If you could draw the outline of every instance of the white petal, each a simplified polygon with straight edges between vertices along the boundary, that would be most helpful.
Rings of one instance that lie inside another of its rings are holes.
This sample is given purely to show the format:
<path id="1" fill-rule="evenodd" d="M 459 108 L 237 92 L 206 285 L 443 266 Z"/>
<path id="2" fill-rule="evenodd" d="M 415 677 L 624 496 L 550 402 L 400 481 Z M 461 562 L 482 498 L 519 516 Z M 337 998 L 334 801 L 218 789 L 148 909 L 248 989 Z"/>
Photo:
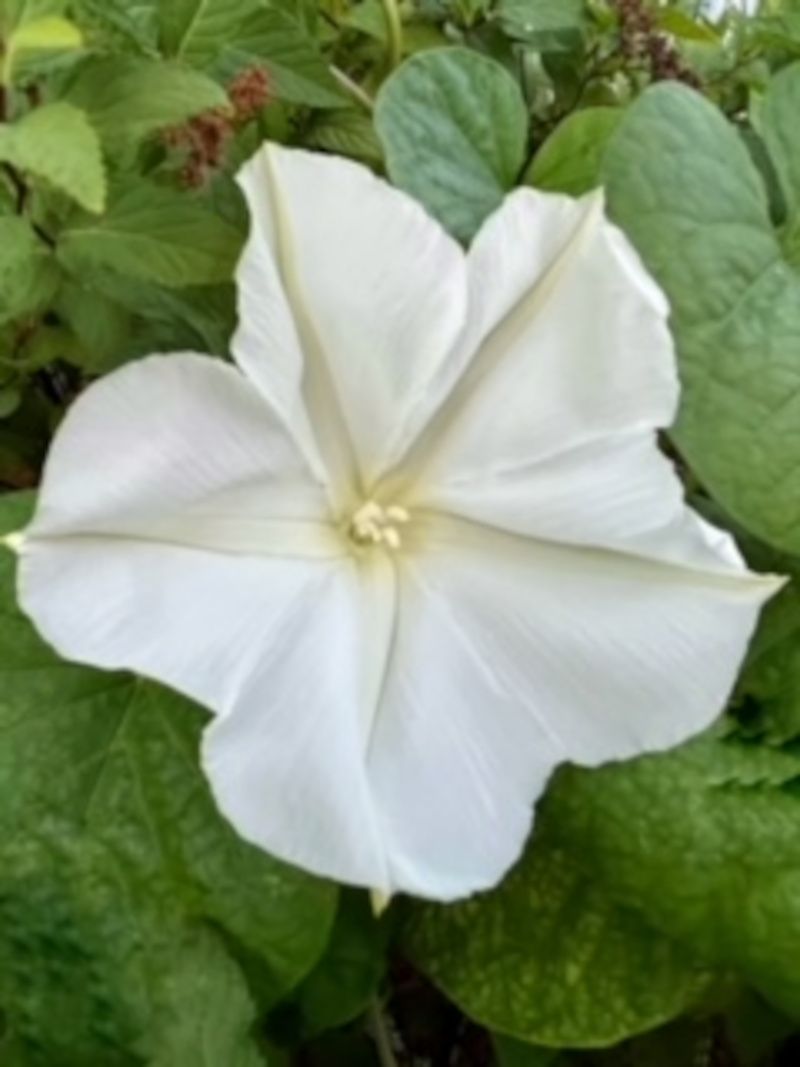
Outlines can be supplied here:
<path id="1" fill-rule="evenodd" d="M 409 502 L 411 507 L 429 508 L 474 520 L 481 524 L 551 542 L 608 549 L 704 569 L 741 572 L 744 564 L 733 539 L 705 522 L 685 505 L 682 485 L 670 461 L 658 450 L 655 435 L 647 430 L 612 435 L 529 464 L 488 468 L 478 477 L 459 478 L 454 474 L 437 486 L 423 486 L 424 497 Z"/>
<path id="2" fill-rule="evenodd" d="M 168 540 L 180 539 L 174 522 L 183 519 L 187 539 L 224 548 L 224 539 L 215 541 L 213 523 L 226 524 L 235 551 L 240 537 L 235 525 L 241 521 L 247 531 L 276 519 L 317 526 L 328 519 L 325 493 L 258 392 L 233 368 L 203 355 L 154 356 L 131 364 L 90 387 L 71 408 L 57 434 L 48 457 L 36 515 L 28 538 L 53 537 L 68 534 L 113 534 L 153 533 L 156 525 L 168 522 L 174 526 Z"/>
<path id="3" fill-rule="evenodd" d="M 409 474 L 434 487 L 453 479 L 480 479 L 496 467 L 513 468 L 531 464 L 612 434 L 667 426 L 673 419 L 679 393 L 673 344 L 667 326 L 668 305 L 623 235 L 605 219 L 599 193 L 577 201 L 563 196 L 521 190 L 511 196 L 479 233 L 470 252 L 471 323 L 450 366 L 457 375 L 459 360 L 467 367 L 410 457 Z"/>
<path id="4" fill-rule="evenodd" d="M 395 654 L 371 750 L 370 773 L 391 851 L 392 873 L 397 885 L 420 895 L 446 900 L 493 885 L 518 857 L 530 827 L 532 805 L 544 789 L 550 770 L 564 759 L 591 766 L 674 745 L 706 727 L 723 708 L 762 602 L 775 589 L 775 581 L 700 573 L 610 554 L 541 545 L 457 523 L 429 529 L 427 551 L 404 564 Z"/>
<path id="5" fill-rule="evenodd" d="M 430 508 L 542 540 L 622 551 L 701 568 L 742 571 L 741 559 L 732 539 L 704 523 L 685 506 L 682 486 L 670 462 L 658 451 L 655 427 L 671 422 L 678 395 L 672 342 L 666 328 L 667 305 L 623 237 L 601 217 L 602 200 L 595 196 L 579 201 L 524 192 L 512 198 L 479 235 L 471 261 L 475 282 L 471 335 L 485 338 L 454 398 L 456 413 L 442 412 L 452 427 L 408 501 L 412 508 Z M 538 263 L 516 251 L 526 243 L 515 239 L 518 230 L 532 234 L 539 226 Z"/>
<path id="6" fill-rule="evenodd" d="M 302 389 L 324 459 L 346 478 L 355 472 L 367 489 L 380 472 L 407 446 L 425 414 L 430 383 L 466 321 L 466 259 L 457 244 L 411 199 L 375 177 L 365 168 L 345 160 L 267 145 L 244 168 L 239 178 L 253 216 L 253 229 L 238 272 L 241 326 L 234 343 L 238 363 L 284 411 L 289 409 Z M 290 314 L 297 326 L 297 337 L 289 343 Z"/>
<path id="7" fill-rule="evenodd" d="M 393 635 L 395 608 L 394 571 L 387 555 L 376 552 L 373 566 L 361 566 L 340 550 L 338 558 L 319 558 L 320 552 L 289 559 L 281 546 L 256 554 L 238 543 L 214 549 L 209 534 L 188 546 L 179 540 L 187 530 L 176 520 L 171 529 L 175 542 L 160 538 L 165 525 L 149 526 L 140 537 L 78 533 L 25 537 L 19 565 L 20 600 L 46 639 L 66 658 L 108 669 L 128 669 L 163 682 L 202 703 L 217 716 L 204 736 L 203 765 L 220 808 L 240 835 L 278 857 L 339 881 L 390 891 L 387 856 L 366 774 L 366 758 Z"/>
<path id="8" fill-rule="evenodd" d="M 167 684 L 217 713 L 225 713 L 235 704 L 243 679 L 247 678 L 272 642 L 278 643 L 299 617 L 313 616 L 320 589 L 337 562 L 235 555 L 120 537 L 71 536 L 51 539 L 27 538 L 21 555 L 18 574 L 20 602 L 42 634 L 64 658 L 107 669 L 127 669 Z"/>
<path id="9" fill-rule="evenodd" d="M 394 622 L 394 579 L 391 566 L 368 576 L 353 563 L 338 567 L 308 601 L 308 610 L 288 617 L 280 630 L 271 634 L 260 659 L 239 691 L 233 712 L 214 721 L 205 734 L 202 763 L 221 809 L 242 836 L 271 853 L 320 875 L 389 893 L 392 888 L 387 862 L 387 846 L 367 779 L 366 760 Z"/>
<path id="10" fill-rule="evenodd" d="M 233 368 L 202 356 L 153 357 L 127 366 L 91 387 L 73 406 L 57 434 L 49 455 L 36 514 L 23 539 L 19 571 L 20 602 L 45 637 L 67 658 L 107 668 L 128 668 L 168 683 L 218 712 L 229 702 L 258 633 L 267 634 L 316 568 L 345 554 L 343 541 L 329 524 L 325 495 L 259 393 Z"/>

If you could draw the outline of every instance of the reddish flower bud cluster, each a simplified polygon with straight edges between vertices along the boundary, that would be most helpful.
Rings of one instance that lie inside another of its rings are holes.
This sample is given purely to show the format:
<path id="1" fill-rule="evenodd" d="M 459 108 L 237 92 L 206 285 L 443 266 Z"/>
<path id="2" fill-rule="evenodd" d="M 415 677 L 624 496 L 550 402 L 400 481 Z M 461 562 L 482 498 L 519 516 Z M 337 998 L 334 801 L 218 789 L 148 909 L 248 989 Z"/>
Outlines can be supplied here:
<path id="1" fill-rule="evenodd" d="M 615 4 L 619 18 L 620 48 L 624 57 L 630 61 L 644 64 L 648 68 L 652 81 L 674 80 L 680 81 L 694 88 L 700 88 L 701 84 L 697 75 L 684 61 L 669 36 L 658 30 L 655 18 L 645 5 L 645 0 L 616 0 Z"/>
<path id="2" fill-rule="evenodd" d="M 267 71 L 260 67 L 256 66 L 244 69 L 228 86 L 228 95 L 234 108 L 236 123 L 243 124 L 257 117 L 271 97 L 272 85 Z"/>
<path id="3" fill-rule="evenodd" d="M 181 183 L 186 187 L 195 188 L 202 186 L 214 171 L 224 165 L 229 144 L 236 131 L 256 117 L 269 101 L 271 93 L 271 85 L 267 71 L 255 66 L 243 70 L 228 86 L 230 106 L 209 110 L 197 116 L 182 126 L 162 132 L 162 142 L 168 147 L 185 155 L 185 161 L 180 172 Z"/>

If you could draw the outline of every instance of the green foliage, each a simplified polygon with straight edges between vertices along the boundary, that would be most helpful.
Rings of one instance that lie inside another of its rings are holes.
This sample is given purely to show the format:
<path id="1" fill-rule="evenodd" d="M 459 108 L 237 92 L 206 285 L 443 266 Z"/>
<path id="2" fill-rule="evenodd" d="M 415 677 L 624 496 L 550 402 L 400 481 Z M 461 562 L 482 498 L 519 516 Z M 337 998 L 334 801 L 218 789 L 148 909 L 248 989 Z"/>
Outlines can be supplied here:
<path id="1" fill-rule="evenodd" d="M 181 124 L 190 118 L 208 110 L 228 106 L 228 98 L 222 87 L 199 72 L 138 56 L 108 57 L 96 56 L 82 64 L 64 95 L 64 99 L 84 111 L 101 137 L 106 154 L 113 161 L 125 159 L 128 151 L 139 146 L 144 139 L 160 130 Z"/>
<path id="2" fill-rule="evenodd" d="M 489 213 L 499 206 L 505 193 L 514 186 L 524 162 L 527 121 L 523 98 L 511 77 L 496 62 L 463 49 L 428 51 L 409 60 L 385 85 L 377 101 L 376 125 L 386 150 L 389 173 L 394 183 L 416 197 L 460 240 L 469 240 Z"/>
<path id="3" fill-rule="evenodd" d="M 15 125 L 0 125 L 0 162 L 9 164 L 21 172 L 42 180 L 72 199 L 89 212 L 100 213 L 104 209 L 106 194 L 106 177 L 98 135 L 83 111 L 64 101 L 44 106 L 32 112 Z"/>
<path id="4" fill-rule="evenodd" d="M 58 819 L 52 843 L 41 844 L 58 871 L 66 861 L 51 854 L 68 833 L 76 835 L 79 867 L 84 852 L 108 854 L 116 869 L 107 877 L 117 883 L 132 880 L 125 892 L 144 893 L 144 904 L 178 910 L 185 919 L 211 921 L 260 961 L 262 1008 L 280 997 L 311 969 L 327 942 L 336 897 L 334 889 L 292 870 L 241 842 L 217 813 L 197 764 L 197 747 L 204 714 L 188 702 L 153 685 L 128 676 L 108 675 L 64 664 L 40 640 L 14 606 L 14 559 L 9 551 L 0 552 L 0 726 L 5 740 L 0 756 L 0 825 L 7 856 L 0 866 L 0 894 L 17 892 L 17 847 L 26 858 L 31 839 Z M 29 506 L 24 498 L 2 497 L 0 528 L 5 533 L 21 527 Z M 92 993 L 91 983 L 77 984 L 68 995 L 79 1000 L 87 1029 L 100 1024 L 99 1009 L 84 997 Z M 82 887 L 92 888 L 94 876 L 79 869 L 75 877 L 76 908 L 88 907 L 94 917 L 95 903 L 81 899 Z M 133 903 L 117 905 L 108 920 L 137 922 L 138 895 Z M 109 996 L 103 1010 L 122 1028 L 127 1009 Z M 27 919 L 22 917 L 4 925 L 12 951 Z M 97 930 L 98 950 L 109 941 L 108 952 L 125 952 L 112 935 Z M 51 920 L 50 909 L 43 903 L 29 919 L 34 924 Z M 35 968 L 29 976 L 34 998 L 44 997 Z M 171 974 L 167 954 L 161 964 L 167 984 Z M 19 890 L 20 906 L 24 907 L 28 892 Z"/>
<path id="5" fill-rule="evenodd" d="M 657 928 L 719 967 L 732 969 L 792 1018 L 800 1016 L 800 977 L 796 963 L 796 947 L 800 933 L 797 886 L 800 833 L 800 802 L 797 791 L 800 763 L 797 751 L 767 747 L 720 731 L 676 751 L 591 773 L 568 771 L 561 775 L 547 805 L 547 815 L 561 842 L 621 904 L 638 909 Z"/>
<path id="6" fill-rule="evenodd" d="M 556 1047 L 595 1047 L 615 1043 L 632 1034 L 657 1026 L 693 1007 L 707 987 L 711 976 L 692 951 L 667 938 L 636 909 L 621 904 L 578 860 L 582 852 L 563 846 L 546 833 L 538 834 L 519 865 L 497 890 L 454 906 L 417 906 L 405 932 L 405 944 L 414 959 L 471 1016 L 492 1029 L 538 1044 Z"/>
<path id="7" fill-rule="evenodd" d="M 227 357 L 236 314 L 233 275 L 248 222 L 233 174 L 264 138 L 358 159 L 412 194 L 464 244 L 517 184 L 576 196 L 604 184 L 611 210 L 669 296 L 685 389 L 671 445 L 713 520 L 731 526 L 753 566 L 793 577 L 765 611 L 724 727 L 678 751 L 592 772 L 564 769 L 540 805 L 536 835 L 512 875 L 491 893 L 448 907 L 402 901 L 377 921 L 365 894 L 308 878 L 241 842 L 216 811 L 196 759 L 204 712 L 149 682 L 62 663 L 15 609 L 14 556 L 0 546 L 0 1061 L 17 1067 L 376 1067 L 369 1010 L 381 1000 L 400 1062 L 489 1064 L 489 1045 L 419 977 L 418 967 L 474 1022 L 493 1030 L 494 1067 L 708 1067 L 712 1046 L 725 1067 L 778 1067 L 776 1048 L 800 1017 L 800 437 L 800 137 L 800 2 L 767 0 L 752 21 L 730 13 L 719 26 L 699 17 L 693 0 L 650 3 L 648 30 L 634 32 L 611 0 L 400 0 L 400 40 L 380 0 L 0 0 L 0 490 L 35 486 L 54 427 L 91 378 L 154 351 L 194 350 Z M 0 496 L 0 535 L 24 525 L 30 498 Z M 263 89 L 244 107 L 241 86 Z"/>
<path id="8" fill-rule="evenodd" d="M 58 248 L 59 259 L 71 273 L 91 279 L 95 274 L 111 271 L 170 287 L 210 284 L 227 280 L 231 275 L 242 245 L 242 236 L 199 201 L 155 184 L 137 182 L 121 184 L 111 191 L 108 211 L 100 220 L 87 216 L 77 219 L 62 232 Z"/>
<path id="9" fill-rule="evenodd" d="M 161 44 L 166 55 L 181 59 L 193 65 L 205 65 L 216 56 L 222 43 L 235 36 L 242 21 L 261 7 L 257 0 L 174 0 L 168 4 L 160 4 L 158 8 L 160 22 Z"/>
<path id="10" fill-rule="evenodd" d="M 81 47 L 83 43 L 83 35 L 76 25 L 63 17 L 52 15 L 21 23 L 8 37 L 0 80 L 4 86 L 10 86 L 13 82 L 17 60 L 30 53 L 70 51 Z"/>
<path id="11" fill-rule="evenodd" d="M 4 932 L 0 940 L 0 994 L 7 1012 L 7 1023 L 30 1065 L 97 1063 L 109 1067 L 145 1062 L 152 1067 L 258 1067 L 264 1063 L 251 1036 L 256 1014 L 242 975 L 220 940 L 208 927 L 174 915 L 169 907 L 160 905 L 114 852 L 55 823 L 2 848 L 3 875 L 0 879 L 0 911 Z"/>
<path id="12" fill-rule="evenodd" d="M 289 102 L 318 108 L 341 107 L 347 104 L 313 40 L 308 34 L 296 12 L 266 8 L 254 12 L 241 23 L 234 37 L 226 42 L 227 63 L 240 67 L 260 59 L 271 75 L 276 95 Z"/>
<path id="13" fill-rule="evenodd" d="M 606 150 L 603 170 L 612 214 L 628 232 L 669 297 L 685 389 L 675 437 L 695 471 L 722 504 L 752 532 L 791 552 L 800 549 L 800 466 L 795 424 L 798 416 L 795 352 L 800 336 L 800 278 L 786 260 L 769 214 L 765 185 L 736 131 L 712 105 L 685 89 L 667 86 L 650 89 L 628 112 Z M 787 76 L 800 79 L 800 67 Z"/>
<path id="14" fill-rule="evenodd" d="M 567 40 L 582 31 L 586 18 L 586 8 L 583 0 L 498 0 L 497 13 L 506 31 L 511 37 L 542 47 L 559 46 L 560 41 Z"/>
<path id="15" fill-rule="evenodd" d="M 384 972 L 387 931 L 379 926 L 374 917 L 368 895 L 362 892 L 341 891 L 337 917 L 325 953 L 294 995 L 301 1020 L 301 1033 L 304 1038 L 313 1037 L 346 1023 L 366 1012 L 378 992 L 378 986 Z"/>
<path id="16" fill-rule="evenodd" d="M 563 121 L 541 146 L 525 176 L 527 183 L 543 190 L 566 193 L 573 196 L 580 196 L 603 184 L 603 163 L 607 146 L 623 117 L 624 111 L 618 108 L 595 107 L 576 112 Z"/>
<path id="17" fill-rule="evenodd" d="M 58 282 L 58 271 L 52 256 L 25 219 L 20 217 L 0 217 L 0 323 L 4 323 L 17 316 L 44 310 L 54 295 Z"/>

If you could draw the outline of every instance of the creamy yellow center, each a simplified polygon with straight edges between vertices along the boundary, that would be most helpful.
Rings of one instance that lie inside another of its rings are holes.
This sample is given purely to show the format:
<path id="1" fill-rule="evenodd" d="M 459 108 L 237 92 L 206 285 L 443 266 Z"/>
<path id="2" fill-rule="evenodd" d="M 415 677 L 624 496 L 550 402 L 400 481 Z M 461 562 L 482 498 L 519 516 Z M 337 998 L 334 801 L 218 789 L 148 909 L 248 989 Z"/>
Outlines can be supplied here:
<path id="1" fill-rule="evenodd" d="M 402 545 L 401 529 L 410 521 L 409 511 L 399 506 L 383 506 L 373 501 L 368 501 L 354 513 L 347 530 L 349 538 L 359 547 L 381 546 L 393 550 L 398 550 Z"/>

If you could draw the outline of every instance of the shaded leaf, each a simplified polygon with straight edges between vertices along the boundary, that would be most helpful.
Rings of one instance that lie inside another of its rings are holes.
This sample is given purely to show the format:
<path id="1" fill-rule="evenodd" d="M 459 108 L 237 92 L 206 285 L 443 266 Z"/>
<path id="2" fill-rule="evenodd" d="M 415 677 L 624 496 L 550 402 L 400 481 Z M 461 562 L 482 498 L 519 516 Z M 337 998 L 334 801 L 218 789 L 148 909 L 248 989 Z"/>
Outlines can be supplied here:
<path id="1" fill-rule="evenodd" d="M 0 324 L 43 309 L 52 298 L 57 288 L 60 273 L 53 257 L 36 235 L 27 220 L 21 217 L 0 217 Z"/>
<path id="2" fill-rule="evenodd" d="M 800 278 L 784 257 L 770 219 L 765 186 L 741 140 L 718 110 L 694 92 L 672 84 L 649 89 L 628 111 L 608 145 L 603 168 L 611 213 L 627 232 L 669 297 L 684 386 L 675 437 L 698 477 L 729 512 L 755 534 L 792 552 L 800 549 L 800 365 L 795 357 L 800 339 Z"/>
<path id="3" fill-rule="evenodd" d="M 114 190 L 107 213 L 99 219 L 86 218 L 74 222 L 60 234 L 58 256 L 63 265 L 78 277 L 85 274 L 90 278 L 101 272 L 110 271 L 171 287 L 208 284 L 230 280 L 244 240 L 237 231 L 191 196 L 140 180 Z"/>
<path id="4" fill-rule="evenodd" d="M 0 994 L 10 1028 L 32 1065 L 87 1063 L 115 1067 L 146 1061 L 154 1067 L 254 1067 L 263 1064 L 250 1035 L 256 1015 L 241 974 L 211 931 L 183 921 L 168 908 L 160 907 L 113 852 L 55 822 L 0 848 Z"/>
<path id="5" fill-rule="evenodd" d="M 328 66 L 313 39 L 309 36 L 297 15 L 281 10 L 262 8 L 243 20 L 234 34 L 229 37 L 229 46 L 226 50 L 227 63 L 239 67 L 255 63 L 265 67 L 270 75 L 274 97 L 293 103 L 322 108 L 347 106 L 348 100 L 341 92 L 329 71 Z"/>
<path id="6" fill-rule="evenodd" d="M 106 151 L 113 157 L 119 156 L 156 131 L 178 124 L 204 111 L 229 105 L 228 96 L 222 88 L 201 73 L 164 62 L 139 57 L 118 55 L 111 57 L 94 57 L 82 65 L 63 96 L 67 101 L 84 110 L 101 137 Z"/>
<path id="7" fill-rule="evenodd" d="M 417 198 L 455 237 L 467 242 L 515 183 L 524 160 L 527 132 L 527 111 L 519 90 L 511 76 L 495 61 L 458 47 L 420 53 L 403 64 L 385 83 L 378 96 L 375 114 L 376 128 L 386 150 L 388 171 L 393 182 Z"/>
<path id="8" fill-rule="evenodd" d="M 240 21 L 260 7 L 259 0 L 170 0 L 159 5 L 160 33 L 162 48 L 167 55 L 175 57 L 195 66 L 204 66 L 220 53 L 222 42 L 229 41 L 234 34 Z"/>
<path id="9" fill-rule="evenodd" d="M 568 116 L 542 144 L 525 176 L 525 182 L 540 189 L 580 196 L 601 185 L 603 180 L 602 167 L 606 147 L 624 115 L 623 109 L 607 107 L 585 108 Z"/>

